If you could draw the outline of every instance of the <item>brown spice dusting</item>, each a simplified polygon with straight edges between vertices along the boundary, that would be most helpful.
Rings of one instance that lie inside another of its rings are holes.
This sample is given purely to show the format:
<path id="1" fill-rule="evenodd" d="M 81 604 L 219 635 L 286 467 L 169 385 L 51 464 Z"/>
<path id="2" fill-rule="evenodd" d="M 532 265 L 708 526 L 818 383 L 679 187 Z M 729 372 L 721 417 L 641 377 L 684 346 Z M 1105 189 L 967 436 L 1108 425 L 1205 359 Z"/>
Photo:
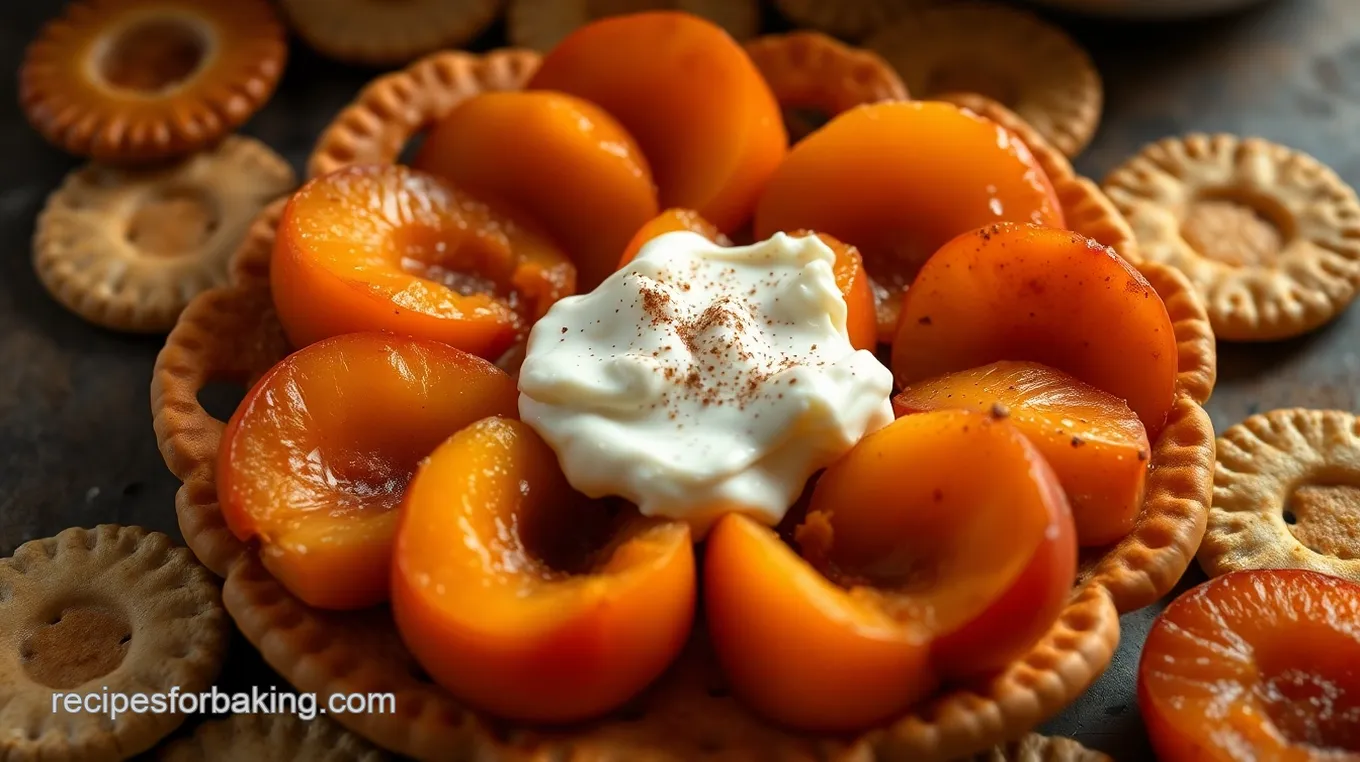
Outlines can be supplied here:
<path id="1" fill-rule="evenodd" d="M 1076 448 L 1083 446 L 1086 442 L 1078 436 L 1073 436 L 1071 439 L 1071 447 Z"/>
<path id="2" fill-rule="evenodd" d="M 993 419 L 999 420 L 1008 418 L 1010 414 L 1008 408 L 1000 402 L 994 402 L 990 409 L 990 414 Z"/>
<path id="3" fill-rule="evenodd" d="M 1140 462 L 1149 460 L 1149 453 L 1145 450 L 1140 449 L 1137 454 L 1137 457 Z"/>

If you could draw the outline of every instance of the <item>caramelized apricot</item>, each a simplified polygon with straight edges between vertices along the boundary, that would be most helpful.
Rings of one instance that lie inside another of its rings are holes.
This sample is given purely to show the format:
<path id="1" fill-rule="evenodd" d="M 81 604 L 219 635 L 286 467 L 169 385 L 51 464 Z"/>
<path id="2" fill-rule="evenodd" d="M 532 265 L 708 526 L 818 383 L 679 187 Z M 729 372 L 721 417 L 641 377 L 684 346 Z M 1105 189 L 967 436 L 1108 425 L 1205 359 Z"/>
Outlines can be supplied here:
<path id="1" fill-rule="evenodd" d="M 795 236 L 817 235 L 835 254 L 834 273 L 837 285 L 847 304 L 847 332 L 853 348 L 874 350 L 878 342 L 872 290 L 857 249 L 842 242 L 829 235 L 801 230 L 790 233 Z M 643 226 L 629 244 L 619 265 L 620 269 L 631 261 L 646 242 L 662 234 L 683 231 L 695 232 L 723 246 L 732 246 L 731 242 L 713 226 L 692 210 L 672 209 L 666 211 Z"/>
<path id="2" fill-rule="evenodd" d="M 648 164 L 631 136 L 608 114 L 595 105 L 567 94 L 538 91 L 486 92 L 461 103 L 430 131 L 412 166 L 444 178 L 479 197 L 500 200 L 536 220 L 570 254 L 577 270 L 579 287 L 588 292 L 614 270 L 620 253 L 638 228 L 658 213 L 657 197 Z"/>
<path id="3" fill-rule="evenodd" d="M 1159 616 L 1149 633 L 1139 666 L 1138 701 L 1159 760 L 1170 762 L 1210 760 L 1279 760 L 1283 762 L 1321 762 L 1360 759 L 1360 591 L 1360 584 L 1306 570 L 1256 570 L 1230 573 L 1203 584 L 1180 596 Z"/>
<path id="4" fill-rule="evenodd" d="M 699 17 L 679 12 L 655 11 L 610 17 L 579 28 L 547 54 L 528 87 L 570 93 L 599 105 L 619 120 L 642 148 L 656 181 L 662 207 L 692 208 L 727 234 L 740 227 L 749 217 L 765 181 L 784 158 L 788 143 L 779 106 L 764 79 L 737 42 L 719 27 Z"/>
<path id="5" fill-rule="evenodd" d="M 1143 423 L 1150 441 L 1155 441 L 1172 406 L 1177 368 L 1176 341 L 1165 304 L 1141 274 L 1112 250 L 1075 233 L 1041 226 L 1001 223 L 961 235 L 942 247 L 926 264 L 906 294 L 891 365 L 899 385 L 1002 360 L 1030 360 L 1054 367 L 1125 401 Z"/>
<path id="6" fill-rule="evenodd" d="M 431 677 L 460 698 L 502 716 L 539 721 L 572 721 L 604 713 L 631 697 L 659 675 L 682 648 L 692 624 L 695 598 L 695 571 L 689 528 L 683 523 L 641 518 L 631 507 L 615 515 L 606 502 L 588 500 L 569 488 L 552 451 L 528 426 L 513 420 L 489 417 L 449 437 L 422 466 L 408 489 L 397 532 L 392 579 L 392 611 L 402 638 Z"/>
<path id="7" fill-rule="evenodd" d="M 399 166 L 351 166 L 310 181 L 288 201 L 279 224 L 270 272 L 277 313 L 291 342 L 298 347 L 342 333 L 380 330 L 432 338 L 483 357 L 495 358 L 556 300 L 575 291 L 576 273 L 568 257 L 549 240 L 503 209 L 495 209 L 434 177 Z"/>
<path id="8" fill-rule="evenodd" d="M 1027 650 L 1053 623 L 1068 595 L 1075 575 L 1076 549 L 1070 513 L 1057 479 L 1036 448 L 1009 422 L 964 410 L 947 410 L 904 417 L 870 435 L 823 473 L 813 492 L 807 516 L 794 533 L 803 562 L 774 533 L 738 516 L 725 517 L 709 538 L 705 567 L 706 613 L 715 648 L 734 691 L 771 719 L 806 730 L 849 730 L 879 722 L 898 713 L 935 688 L 942 677 L 974 675 L 999 668 Z"/>
<path id="9" fill-rule="evenodd" d="M 899 102 L 873 103 L 847 111 L 795 145 L 768 183 L 755 212 L 754 234 L 763 239 L 776 232 L 807 228 L 829 234 L 860 248 L 880 302 L 879 331 L 884 342 L 894 338 L 901 292 L 930 255 L 957 234 L 998 221 L 1032 222 L 1061 227 L 1064 216 L 1047 178 L 1026 147 L 1003 127 L 944 102 Z"/>
<path id="10" fill-rule="evenodd" d="M 1055 471 L 1071 506 L 1079 543 L 1086 546 L 1111 543 L 1129 533 L 1141 508 L 1150 447 L 1143 425 L 1123 400 L 1084 383 L 1067 374 L 1037 363 L 1004 361 L 908 384 L 892 402 L 897 415 L 952 408 L 1007 412 L 1008 418 L 1036 447 Z"/>
<path id="11" fill-rule="evenodd" d="M 348 609 L 366 607 L 387 599 L 395 510 L 419 461 L 452 432 L 487 415 L 516 415 L 517 393 L 513 379 L 487 361 L 435 341 L 382 334 L 347 334 L 315 343 L 285 358 L 257 381 L 228 423 L 221 443 L 217 475 L 218 495 L 227 525 L 241 541 L 258 540 L 262 564 L 302 601 L 319 608 Z"/>

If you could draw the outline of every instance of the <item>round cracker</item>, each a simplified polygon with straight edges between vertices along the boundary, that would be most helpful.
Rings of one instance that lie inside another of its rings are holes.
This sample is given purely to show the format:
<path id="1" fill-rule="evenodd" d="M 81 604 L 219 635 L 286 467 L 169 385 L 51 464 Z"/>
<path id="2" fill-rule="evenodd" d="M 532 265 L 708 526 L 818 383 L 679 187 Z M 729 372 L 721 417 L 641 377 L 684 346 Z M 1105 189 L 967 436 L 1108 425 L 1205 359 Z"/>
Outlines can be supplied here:
<path id="1" fill-rule="evenodd" d="M 861 39 L 913 8 L 942 0 L 775 0 L 775 7 L 796 26 L 809 27 L 844 39 L 856 41 Z"/>
<path id="2" fill-rule="evenodd" d="M 1027 12 L 1004 5 L 978 0 L 917 9 L 905 14 L 867 40 L 865 46 L 876 51 L 897 69 L 914 98 L 929 99 L 949 93 L 972 92 L 987 96 L 1015 112 L 1064 155 L 1074 157 L 1089 143 L 1098 125 L 1103 98 L 1102 82 L 1089 56 L 1067 33 Z"/>
<path id="3" fill-rule="evenodd" d="M 191 737 L 180 739 L 160 749 L 155 757 L 161 762 L 238 762 L 242 760 L 289 760 L 293 762 L 383 762 L 391 757 L 361 738 L 322 716 L 306 721 L 293 714 L 235 714 L 224 720 L 205 722 L 197 727 Z"/>
<path id="4" fill-rule="evenodd" d="M 1242 138 L 1225 134 L 1194 134 L 1152 143 L 1107 176 L 1104 189 L 1134 229 L 1143 256 L 1184 271 L 1204 299 L 1216 334 L 1221 340 L 1279 340 L 1311 331 L 1339 315 L 1360 290 L 1360 204 L 1354 190 L 1312 156 L 1259 138 Z"/>
<path id="5" fill-rule="evenodd" d="M 1245 569 L 1296 568 L 1317 571 L 1360 583 L 1360 421 L 1352 413 L 1330 410 L 1283 409 L 1255 415 L 1225 431 L 1218 441 L 1218 456 L 1208 528 L 1198 556 L 1201 567 L 1212 576 Z"/>
<path id="6" fill-rule="evenodd" d="M 287 55 L 285 31 L 268 0 L 232 0 L 228 2 L 196 2 L 192 0 L 85 0 L 67 5 L 62 16 L 48 23 L 28 49 L 20 74 L 20 100 L 27 118 L 46 139 L 66 151 L 104 161 L 145 161 L 185 155 L 212 145 L 248 119 L 270 98 L 281 76 Z"/>
<path id="7" fill-rule="evenodd" d="M 92 164 L 71 173 L 49 198 L 37 221 L 34 243 L 34 265 L 41 282 L 60 303 L 88 321 L 111 329 L 136 332 L 166 332 L 195 295 L 227 281 L 228 261 L 262 207 L 292 189 L 297 181 L 289 164 L 260 141 L 233 135 L 214 148 L 166 167 L 135 169 Z"/>
<path id="8" fill-rule="evenodd" d="M 758 0 L 510 0 L 507 16 L 507 35 L 512 45 L 547 52 L 576 29 L 598 19 L 615 15 L 660 10 L 674 10 L 705 18 L 721 27 L 737 41 L 745 40 L 756 35 L 760 27 L 760 8 Z"/>
<path id="9" fill-rule="evenodd" d="M 1074 740 L 1058 737 L 1048 737 L 1035 734 L 1028 734 L 1019 739 L 998 746 L 960 762 L 1112 762 L 1111 758 L 1105 754 L 1088 749 Z"/>
<path id="10" fill-rule="evenodd" d="M 440 49 L 461 47 L 488 27 L 500 12 L 503 0 L 340 0 L 280 0 L 280 4 L 297 34 L 312 48 L 328 57 L 346 62 L 377 66 L 401 64 Z"/>
<path id="11" fill-rule="evenodd" d="M 68 528 L 54 537 L 25 543 L 0 563 L 0 729 L 0 759 L 38 759 L 120 760 L 149 748 L 184 721 L 183 713 L 128 712 L 112 720 L 103 712 L 66 712 L 62 694 L 158 694 L 199 692 L 209 687 L 221 668 L 229 629 L 216 584 L 186 549 L 173 547 L 170 537 L 139 528 L 102 525 L 92 529 Z"/>

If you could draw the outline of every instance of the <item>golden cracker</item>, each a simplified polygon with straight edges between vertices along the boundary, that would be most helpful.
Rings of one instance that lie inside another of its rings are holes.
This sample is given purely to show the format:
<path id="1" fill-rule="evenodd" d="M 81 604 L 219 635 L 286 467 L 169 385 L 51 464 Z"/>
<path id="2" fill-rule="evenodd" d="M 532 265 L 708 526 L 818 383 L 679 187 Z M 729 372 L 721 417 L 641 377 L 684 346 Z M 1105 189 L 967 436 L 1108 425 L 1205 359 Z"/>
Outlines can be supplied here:
<path id="1" fill-rule="evenodd" d="M 544 52 L 549 51 L 574 30 L 596 20 L 615 15 L 658 10 L 675 10 L 705 18 L 721 27 L 737 41 L 754 37 L 760 29 L 760 6 L 758 0 L 606 0 L 510 0 L 507 16 L 507 35 L 512 45 Z"/>
<path id="2" fill-rule="evenodd" d="M 1183 271 L 1204 299 L 1215 332 L 1221 340 L 1280 340 L 1310 331 L 1339 316 L 1360 289 L 1360 204 L 1354 191 L 1329 169 L 1307 154 L 1257 138 L 1242 138 L 1225 134 L 1193 134 L 1152 143 L 1107 176 L 1104 189 L 1132 226 L 1143 256 Z"/>
<path id="3" fill-rule="evenodd" d="M 1028 734 L 1017 740 L 996 746 L 985 752 L 976 755 L 963 762 L 1114 762 L 1109 756 L 1086 748 L 1074 740 L 1058 737 L 1047 737 L 1035 734 Z"/>
<path id="4" fill-rule="evenodd" d="M 922 8 L 903 15 L 864 42 L 896 68 L 914 98 L 929 99 L 953 93 L 978 93 L 997 101 L 1013 111 L 1067 157 L 1076 156 L 1089 143 L 1098 125 L 1103 99 L 1101 79 L 1088 55 L 1065 32 L 1022 10 L 983 0 L 971 0 Z"/>
<path id="5" fill-rule="evenodd" d="M 862 39 L 912 8 L 930 4 L 942 0 L 774 0 L 775 8 L 796 26 L 807 27 L 848 40 L 857 41 Z"/>
<path id="6" fill-rule="evenodd" d="M 261 208 L 296 185 L 293 171 L 281 157 L 254 139 L 232 136 L 214 148 L 166 167 L 135 169 L 92 164 L 71 173 L 49 198 L 37 221 L 34 243 L 34 267 L 43 285 L 63 306 L 87 320 L 110 329 L 137 332 L 166 332 L 191 298 L 227 281 L 227 262 Z"/>
<path id="7" fill-rule="evenodd" d="M 1218 442 L 1218 456 L 1208 528 L 1198 556 L 1201 567 L 1212 576 L 1245 569 L 1282 568 L 1306 569 L 1360 582 L 1360 420 L 1347 411 L 1284 409 L 1255 415 L 1225 431 Z"/>
<path id="8" fill-rule="evenodd" d="M 321 715 L 307 721 L 290 714 L 235 714 L 225 719 L 205 722 L 196 727 L 191 737 L 180 739 L 159 750 L 155 758 L 161 762 L 239 762 L 243 760 L 289 760 L 293 762 L 385 762 L 391 756 Z"/>
<path id="9" fill-rule="evenodd" d="M 499 14 L 504 0 L 404 0 L 398 3 L 387 0 L 279 0 L 296 33 L 310 46 L 327 57 L 347 62 L 378 66 L 400 64 L 441 49 L 461 47 L 483 31 Z"/>
<path id="10" fill-rule="evenodd" d="M 222 665 L 229 629 L 216 584 L 186 549 L 173 547 L 170 537 L 139 528 L 102 525 L 92 529 L 69 528 L 52 538 L 27 542 L 0 563 L 0 711 L 0 759 L 120 760 L 149 748 L 183 722 L 184 714 L 127 712 L 112 720 L 98 712 L 53 712 L 56 694 L 147 694 L 203 691 L 214 681 Z"/>
<path id="11" fill-rule="evenodd" d="M 20 71 L 20 102 L 29 121 L 49 141 L 68 152 L 110 162 L 141 162 L 185 155 L 213 145 L 255 113 L 271 97 L 284 68 L 288 50 L 283 27 L 267 0 L 235 0 L 211 3 L 188 0 L 85 0 L 67 5 L 62 16 L 48 23 L 29 47 Z"/>

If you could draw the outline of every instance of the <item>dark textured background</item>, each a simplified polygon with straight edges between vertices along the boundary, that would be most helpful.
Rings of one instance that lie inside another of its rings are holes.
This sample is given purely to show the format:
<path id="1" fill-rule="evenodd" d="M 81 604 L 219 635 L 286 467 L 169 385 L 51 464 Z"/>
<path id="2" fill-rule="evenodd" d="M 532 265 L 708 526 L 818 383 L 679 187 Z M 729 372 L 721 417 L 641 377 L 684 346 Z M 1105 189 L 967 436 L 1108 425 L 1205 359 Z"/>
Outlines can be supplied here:
<path id="1" fill-rule="evenodd" d="M 150 372 L 162 338 L 122 336 L 88 326 L 49 299 L 33 275 L 29 253 L 34 219 L 48 193 L 77 162 L 43 143 L 18 114 L 15 80 L 11 75 L 0 86 L 0 315 L 0 554 L 6 555 L 24 541 L 54 534 L 67 526 L 112 522 L 136 524 L 178 535 L 172 501 L 178 482 L 167 472 L 156 449 L 148 407 Z M 1360 180 L 1360 0 L 1276 0 L 1229 17 L 1172 24 L 1137 24 L 1055 17 L 1089 49 L 1105 80 L 1106 106 L 1100 133 L 1076 166 L 1097 179 L 1149 140 L 1192 131 L 1222 131 L 1262 136 L 1313 153 L 1355 186 Z M 1276 344 L 1220 346 L 1220 382 L 1209 408 L 1218 431 L 1252 413 L 1289 405 L 1360 409 L 1360 312 L 1357 308 L 1327 328 L 1300 339 Z M 332 116 L 374 73 L 323 61 L 296 45 L 278 96 L 243 129 L 281 151 L 299 171 L 315 137 Z M 1106 674 L 1082 699 L 1043 728 L 1048 733 L 1071 735 L 1126 762 L 1151 758 L 1133 695 L 1137 654 L 1155 609 L 1125 616 L 1121 646 Z M 4 0 L 0 4 L 0 71 L 17 72 L 24 46 L 60 3 Z M 239 638 L 222 682 L 225 689 L 280 683 Z M 204 396 L 215 414 L 225 419 L 240 392 L 212 390 Z M 479 46 L 493 45 L 499 32 L 492 30 Z M 1181 587 L 1203 578 L 1193 569 Z"/>

